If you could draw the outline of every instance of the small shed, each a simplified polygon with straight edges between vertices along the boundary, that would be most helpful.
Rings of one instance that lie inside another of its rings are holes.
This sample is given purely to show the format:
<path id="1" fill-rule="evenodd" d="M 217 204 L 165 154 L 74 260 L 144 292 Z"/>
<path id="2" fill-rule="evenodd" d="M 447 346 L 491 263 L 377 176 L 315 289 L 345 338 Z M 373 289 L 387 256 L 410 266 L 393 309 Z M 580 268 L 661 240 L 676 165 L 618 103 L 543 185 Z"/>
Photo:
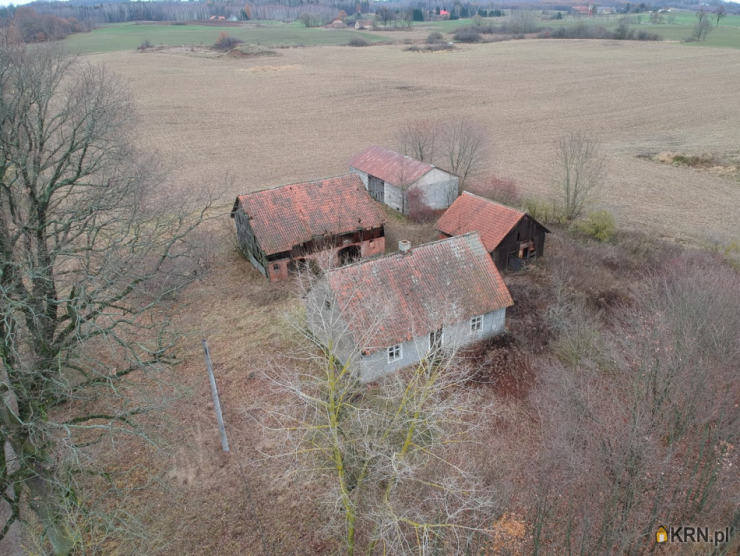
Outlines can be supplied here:
<path id="1" fill-rule="evenodd" d="M 410 158 L 394 151 L 377 146 L 370 146 L 349 161 L 350 171 L 359 175 L 368 191 L 373 198 L 406 215 L 417 207 L 409 207 L 413 203 L 418 203 L 431 210 L 442 210 L 448 208 L 458 196 L 459 177 L 430 164 Z"/>
<path id="2" fill-rule="evenodd" d="M 441 217 L 435 226 L 440 233 L 440 238 L 455 236 L 475 231 L 480 234 L 481 239 L 496 265 L 500 269 L 518 270 L 535 259 L 544 255 L 545 235 L 550 231 L 528 214 L 465 191 Z"/>
<path id="3" fill-rule="evenodd" d="M 374 23 L 370 20 L 357 20 L 355 24 L 355 29 L 359 30 L 362 29 L 372 28 L 373 24 Z"/>

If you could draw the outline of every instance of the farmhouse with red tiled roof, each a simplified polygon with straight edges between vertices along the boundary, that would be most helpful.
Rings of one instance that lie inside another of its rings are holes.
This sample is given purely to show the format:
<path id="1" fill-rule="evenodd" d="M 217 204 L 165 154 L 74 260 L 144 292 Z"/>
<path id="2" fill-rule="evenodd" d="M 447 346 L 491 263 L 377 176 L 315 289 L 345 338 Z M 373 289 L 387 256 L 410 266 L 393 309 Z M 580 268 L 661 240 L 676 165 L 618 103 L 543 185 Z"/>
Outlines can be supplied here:
<path id="1" fill-rule="evenodd" d="M 308 324 L 316 338 L 333 349 L 338 358 L 358 373 L 361 382 L 369 382 L 426 358 L 437 349 L 450 350 L 503 333 L 506 309 L 513 304 L 510 294 L 478 234 L 472 233 L 411 248 L 408 242 L 401 242 L 399 253 L 327 271 L 317 282 L 306 297 Z"/>
<path id="2" fill-rule="evenodd" d="M 465 191 L 441 217 L 435 226 L 440 233 L 440 238 L 455 236 L 475 231 L 479 233 L 484 245 L 499 269 L 509 268 L 516 271 L 531 260 L 544 255 L 545 235 L 549 230 L 525 213 Z"/>
<path id="3" fill-rule="evenodd" d="M 358 174 L 372 197 L 405 215 L 409 213 L 410 204 L 419 203 L 428 209 L 439 210 L 448 208 L 458 195 L 458 176 L 427 163 L 416 160 L 391 150 L 376 146 L 371 146 L 349 160 L 350 171 Z"/>
<path id="4" fill-rule="evenodd" d="M 332 259 L 324 263 L 345 264 L 361 258 L 382 255 L 385 251 L 384 223 L 385 215 L 381 207 L 370 198 L 360 178 L 355 173 L 342 176 L 281 186 L 244 195 L 237 197 L 230 217 L 235 218 L 239 247 L 258 270 L 272 281 L 286 279 L 303 264 L 307 264 L 321 257 Z"/>

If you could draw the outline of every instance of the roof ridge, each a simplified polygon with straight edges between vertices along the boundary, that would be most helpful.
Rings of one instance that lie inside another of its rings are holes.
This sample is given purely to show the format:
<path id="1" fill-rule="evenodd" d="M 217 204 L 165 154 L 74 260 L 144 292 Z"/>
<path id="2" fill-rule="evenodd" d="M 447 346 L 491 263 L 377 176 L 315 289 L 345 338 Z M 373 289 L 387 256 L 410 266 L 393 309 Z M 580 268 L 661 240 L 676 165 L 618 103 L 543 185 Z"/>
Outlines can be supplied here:
<path id="1" fill-rule="evenodd" d="M 255 191 L 238 195 L 238 197 L 242 197 L 258 193 L 275 190 L 280 188 L 292 186 L 313 184 L 314 183 L 336 179 L 346 177 L 356 176 L 358 174 L 351 172 L 345 173 L 327 177 L 301 181 L 299 182 L 286 183 L 269 187 Z"/>
<path id="2" fill-rule="evenodd" d="M 463 195 L 467 194 L 467 195 L 498 205 L 510 210 L 526 216 L 527 212 L 522 210 L 516 209 L 508 205 L 482 196 L 468 191 L 463 191 Z"/>
<path id="3" fill-rule="evenodd" d="M 390 259 L 403 254 L 399 250 L 397 252 L 385 254 L 379 257 L 365 259 L 361 259 L 352 263 L 337 267 L 328 269 L 324 272 L 330 273 L 365 264 L 369 265 L 373 263 L 378 263 L 387 259 Z M 435 240 L 427 242 L 411 248 L 410 253 L 426 247 L 443 243 L 461 240 L 470 236 L 478 236 L 482 244 L 482 240 L 478 231 L 471 231 L 463 234 Z"/>

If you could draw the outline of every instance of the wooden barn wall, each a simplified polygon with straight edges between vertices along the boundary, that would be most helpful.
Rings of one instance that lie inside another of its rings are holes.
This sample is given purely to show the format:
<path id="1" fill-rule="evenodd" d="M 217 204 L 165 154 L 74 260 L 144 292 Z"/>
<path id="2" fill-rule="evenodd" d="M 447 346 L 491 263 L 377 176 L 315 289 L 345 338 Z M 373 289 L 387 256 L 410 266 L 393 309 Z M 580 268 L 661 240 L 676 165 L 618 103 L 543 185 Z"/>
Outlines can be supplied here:
<path id="1" fill-rule="evenodd" d="M 518 252 L 520 243 L 528 240 L 535 239 L 535 244 L 536 254 L 538 258 L 544 256 L 545 237 L 546 231 L 530 217 L 525 215 L 502 241 L 494 252 L 494 259 L 498 267 L 501 269 L 507 268 L 509 255 L 514 252 Z"/>

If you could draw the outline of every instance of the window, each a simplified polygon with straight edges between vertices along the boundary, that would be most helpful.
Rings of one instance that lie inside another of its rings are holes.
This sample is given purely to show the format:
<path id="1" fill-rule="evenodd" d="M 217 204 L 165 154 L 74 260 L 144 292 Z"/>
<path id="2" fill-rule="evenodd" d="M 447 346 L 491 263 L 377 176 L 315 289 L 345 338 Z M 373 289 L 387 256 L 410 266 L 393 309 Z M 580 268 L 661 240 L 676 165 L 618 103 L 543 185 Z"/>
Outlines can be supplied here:
<path id="1" fill-rule="evenodd" d="M 276 271 L 280 270 L 280 265 L 278 264 L 274 264 L 273 266 L 273 270 Z"/>
<path id="2" fill-rule="evenodd" d="M 390 363 L 399 360 L 403 357 L 402 350 L 402 344 L 398 344 L 388 348 L 387 351 L 388 359 L 388 363 Z"/>
<path id="3" fill-rule="evenodd" d="M 472 318 L 470 322 L 471 324 L 471 333 L 474 333 L 482 330 L 483 318 L 482 314 L 481 316 L 477 316 Z"/>
<path id="4" fill-rule="evenodd" d="M 429 347 L 430 351 L 433 351 L 441 349 L 443 342 L 443 329 L 441 328 L 437 330 L 430 333 L 429 338 Z"/>

